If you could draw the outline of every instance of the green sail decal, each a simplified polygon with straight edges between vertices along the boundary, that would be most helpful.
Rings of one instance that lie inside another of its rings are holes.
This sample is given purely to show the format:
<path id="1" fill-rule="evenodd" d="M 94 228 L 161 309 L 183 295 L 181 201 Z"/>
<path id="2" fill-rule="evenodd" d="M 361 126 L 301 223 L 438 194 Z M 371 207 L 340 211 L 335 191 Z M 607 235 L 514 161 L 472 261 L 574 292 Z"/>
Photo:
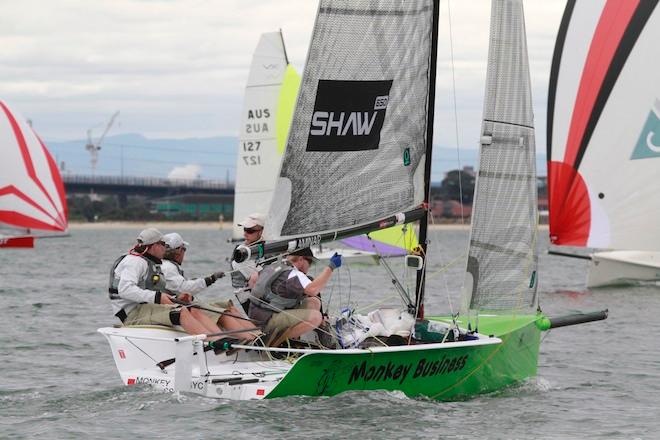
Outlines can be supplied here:
<path id="1" fill-rule="evenodd" d="M 655 107 L 650 112 L 631 156 L 631 160 L 644 159 L 649 158 L 660 157 L 660 100 L 656 100 Z"/>
<path id="2" fill-rule="evenodd" d="M 286 148 L 286 143 L 294 112 L 297 97 L 301 82 L 301 77 L 289 63 L 286 69 L 283 82 L 279 94 L 276 112 L 276 127 L 277 149 L 279 155 L 283 155 Z"/>

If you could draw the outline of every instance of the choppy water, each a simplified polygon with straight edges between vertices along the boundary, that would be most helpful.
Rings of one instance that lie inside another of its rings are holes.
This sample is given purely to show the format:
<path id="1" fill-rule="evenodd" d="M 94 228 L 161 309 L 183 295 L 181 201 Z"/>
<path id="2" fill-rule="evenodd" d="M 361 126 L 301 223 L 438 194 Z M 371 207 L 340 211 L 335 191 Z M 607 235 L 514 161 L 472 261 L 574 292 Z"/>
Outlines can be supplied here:
<path id="1" fill-rule="evenodd" d="M 96 329 L 114 323 L 106 292 L 109 267 L 113 260 L 130 246 L 139 230 L 74 230 L 70 238 L 40 241 L 35 250 L 1 250 L 0 255 L 0 297 L 4 312 L 0 327 L 0 438 L 234 438 L 380 438 L 523 439 L 589 438 L 618 439 L 655 439 L 660 435 L 660 334 L 660 286 L 585 290 L 585 262 L 540 254 L 542 309 L 551 316 L 577 310 L 611 309 L 608 321 L 554 330 L 543 336 L 538 377 L 520 386 L 462 402 L 442 403 L 421 399 L 409 399 L 398 393 L 374 392 L 352 392 L 329 398 L 287 398 L 256 402 L 232 402 L 160 393 L 148 388 L 122 386 L 106 342 Z M 427 310 L 433 313 L 446 311 L 457 302 L 468 235 L 466 231 L 437 231 L 432 234 L 434 249 L 442 249 L 442 258 L 433 255 L 428 281 Z M 396 295 L 379 269 L 352 266 L 341 269 L 324 295 L 336 308 L 339 303 L 362 307 L 373 303 L 396 304 Z M 179 231 L 191 245 L 184 265 L 189 276 L 205 275 L 226 265 L 225 258 L 233 247 L 225 242 L 229 231 L 207 230 Z M 228 291 L 230 282 L 221 279 L 206 295 L 208 299 Z M 457 263 L 440 273 L 439 268 L 453 260 Z M 547 238 L 539 247 L 547 248 Z"/>

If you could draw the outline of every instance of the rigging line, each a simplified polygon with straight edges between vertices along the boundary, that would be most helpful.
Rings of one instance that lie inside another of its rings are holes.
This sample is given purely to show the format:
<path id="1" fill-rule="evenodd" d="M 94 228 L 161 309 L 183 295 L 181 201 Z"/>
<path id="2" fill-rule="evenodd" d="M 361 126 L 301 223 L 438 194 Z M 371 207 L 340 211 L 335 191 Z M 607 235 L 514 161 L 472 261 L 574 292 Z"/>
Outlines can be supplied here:
<path id="1" fill-rule="evenodd" d="M 447 280 L 447 276 L 444 276 L 444 272 L 445 268 L 449 267 L 449 265 L 445 266 L 443 259 L 442 252 L 438 252 L 439 256 L 441 265 L 441 269 L 438 273 L 443 274 L 442 278 L 444 283 L 445 289 L 446 294 L 451 315 L 453 316 L 454 314 L 453 302 L 452 302 Z M 431 218 L 431 222 L 433 225 L 435 224 L 433 215 Z M 458 258 L 453 260 L 458 262 Z M 433 277 L 436 274 L 432 274 Z M 432 277 L 428 277 L 427 280 L 430 278 Z"/>
<path id="2" fill-rule="evenodd" d="M 152 357 L 137 345 L 133 342 L 131 340 L 129 337 L 124 337 L 125 340 L 136 348 L 141 352 L 155 363 L 157 364 L 160 361 L 158 361 Z"/>
<path id="3" fill-rule="evenodd" d="M 450 47 L 450 59 L 452 78 L 453 104 L 454 110 L 455 125 L 456 147 L 458 167 L 459 196 L 460 200 L 461 224 L 465 224 L 464 216 L 463 199 L 462 176 L 462 167 L 460 153 L 460 148 L 459 131 L 456 93 L 455 70 L 453 48 L 453 42 L 451 20 L 451 10 L 450 6 L 451 0 L 447 0 L 448 16 L 449 43 Z"/>

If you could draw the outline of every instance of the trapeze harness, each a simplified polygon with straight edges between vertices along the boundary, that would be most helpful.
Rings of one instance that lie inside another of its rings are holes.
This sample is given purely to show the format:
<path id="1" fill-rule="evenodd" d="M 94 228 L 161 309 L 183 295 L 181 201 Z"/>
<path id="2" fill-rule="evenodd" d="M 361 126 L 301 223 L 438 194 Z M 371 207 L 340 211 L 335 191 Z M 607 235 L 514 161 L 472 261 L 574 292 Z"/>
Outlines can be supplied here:
<path id="1" fill-rule="evenodd" d="M 273 282 L 284 272 L 290 272 L 294 268 L 288 261 L 284 260 L 264 267 L 260 274 L 250 297 L 251 304 L 264 309 L 278 313 L 283 310 L 295 308 L 302 301 L 303 297 L 295 298 L 286 298 L 273 292 L 271 287 Z"/>
<path id="2" fill-rule="evenodd" d="M 138 282 L 137 286 L 144 290 L 160 291 L 165 290 L 166 281 L 161 269 L 161 266 L 152 260 L 142 255 L 130 254 L 133 255 L 138 256 L 146 261 L 148 265 L 148 269 L 146 277 Z M 119 300 L 124 299 L 119 296 L 118 287 L 120 279 L 115 274 L 115 270 L 121 261 L 129 254 L 126 254 L 121 256 L 114 262 L 110 271 L 108 291 L 110 300 Z M 124 309 L 122 309 L 114 315 L 123 322 L 125 321 L 127 314 Z"/>

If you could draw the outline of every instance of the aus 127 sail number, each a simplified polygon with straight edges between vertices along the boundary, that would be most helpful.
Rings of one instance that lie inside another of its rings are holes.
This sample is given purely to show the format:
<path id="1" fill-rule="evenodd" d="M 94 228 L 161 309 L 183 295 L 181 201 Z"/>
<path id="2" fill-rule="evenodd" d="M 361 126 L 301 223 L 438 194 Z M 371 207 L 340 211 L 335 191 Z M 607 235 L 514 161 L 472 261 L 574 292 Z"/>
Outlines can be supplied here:
<path id="1" fill-rule="evenodd" d="M 246 141 L 242 143 L 243 151 L 249 153 L 258 153 L 254 154 L 243 155 L 242 157 L 246 165 L 250 166 L 255 165 L 260 165 L 261 163 L 259 151 L 260 147 L 260 141 Z"/>

